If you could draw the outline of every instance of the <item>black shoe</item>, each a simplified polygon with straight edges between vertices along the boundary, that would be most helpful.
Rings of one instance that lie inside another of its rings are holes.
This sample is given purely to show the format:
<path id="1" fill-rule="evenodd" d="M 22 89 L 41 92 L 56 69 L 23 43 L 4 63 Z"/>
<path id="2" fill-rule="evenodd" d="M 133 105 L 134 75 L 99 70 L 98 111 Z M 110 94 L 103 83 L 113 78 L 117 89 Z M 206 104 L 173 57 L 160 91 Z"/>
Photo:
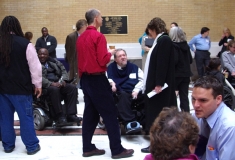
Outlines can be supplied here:
<path id="1" fill-rule="evenodd" d="M 82 121 L 82 118 L 81 117 L 77 117 L 77 115 L 68 115 L 67 117 L 67 121 L 70 122 L 78 122 Z"/>
<path id="2" fill-rule="evenodd" d="M 12 148 L 8 150 L 4 150 L 5 153 L 10 153 L 14 150 L 15 146 L 13 147 Z"/>
<path id="3" fill-rule="evenodd" d="M 143 148 L 142 147 L 141 152 L 146 153 L 150 153 L 150 146 L 149 146 L 145 148 Z"/>
<path id="4" fill-rule="evenodd" d="M 134 151 L 133 149 L 125 149 L 124 151 L 117 155 L 112 156 L 112 159 L 117 159 L 131 157 L 133 155 Z"/>
<path id="5" fill-rule="evenodd" d="M 64 116 L 60 116 L 62 117 L 59 117 L 56 123 L 56 126 L 63 126 L 67 124 L 67 121 L 65 117 Z"/>
<path id="6" fill-rule="evenodd" d="M 38 143 L 38 147 L 33 151 L 29 152 L 26 153 L 29 155 L 33 155 L 37 153 L 39 151 L 40 151 L 41 148 L 39 144 Z"/>
<path id="7" fill-rule="evenodd" d="M 83 152 L 82 156 L 84 157 L 88 157 L 101 155 L 105 154 L 105 150 L 101 149 L 97 149 L 97 148 L 89 152 Z"/>

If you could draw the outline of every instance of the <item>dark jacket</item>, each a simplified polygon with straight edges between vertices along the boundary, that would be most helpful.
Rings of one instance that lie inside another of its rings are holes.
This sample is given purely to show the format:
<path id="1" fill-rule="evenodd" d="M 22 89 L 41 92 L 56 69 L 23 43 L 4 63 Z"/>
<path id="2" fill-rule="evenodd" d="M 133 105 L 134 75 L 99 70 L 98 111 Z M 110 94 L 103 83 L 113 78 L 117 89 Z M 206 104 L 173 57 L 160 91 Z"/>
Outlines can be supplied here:
<path id="1" fill-rule="evenodd" d="M 225 85 L 225 78 L 223 74 L 219 71 L 217 70 L 212 70 L 214 71 L 206 72 L 206 75 L 210 75 L 215 77 L 216 78 L 224 85 Z"/>
<path id="2" fill-rule="evenodd" d="M 192 71 L 191 73 L 190 65 L 192 62 L 192 57 L 189 46 L 188 47 L 187 41 L 183 41 L 185 42 L 173 42 L 174 47 L 175 65 L 175 77 L 188 77 L 192 76 Z"/>
<path id="3" fill-rule="evenodd" d="M 234 38 L 231 34 L 227 39 L 226 35 L 223 39 L 220 40 L 219 45 L 219 46 L 223 45 L 221 50 L 221 54 L 222 53 L 227 50 L 227 46 L 224 46 L 224 43 L 228 43 L 228 39 L 234 40 Z"/>
<path id="4" fill-rule="evenodd" d="M 12 40 L 13 38 L 12 45 L 12 50 L 10 54 L 10 63 L 8 67 L 6 68 L 4 63 L 0 63 L 0 93 L 2 94 L 23 95 L 31 95 L 33 91 L 32 83 L 31 79 L 31 75 L 26 57 L 26 52 L 29 41 L 26 39 L 22 37 L 14 35 L 12 35 Z"/>
<path id="5" fill-rule="evenodd" d="M 36 47 L 37 53 L 38 51 L 38 50 L 42 48 L 46 48 L 48 50 L 49 54 L 50 57 L 55 58 L 56 58 L 56 53 L 57 41 L 55 37 L 50 35 L 48 35 L 47 39 L 45 40 L 47 41 L 45 41 L 43 36 L 37 39 L 35 47 Z"/>
<path id="6" fill-rule="evenodd" d="M 54 71 L 55 76 L 59 77 L 58 78 L 59 80 L 62 76 L 62 80 L 69 81 L 67 72 L 65 68 L 61 62 L 55 59 L 49 57 L 48 61 L 47 59 L 47 64 L 53 69 L 54 69 L 55 73 Z M 51 84 L 53 81 L 48 80 L 48 71 L 46 67 L 42 64 L 42 88 L 48 88 Z"/>
<path id="7" fill-rule="evenodd" d="M 165 82 L 169 86 L 160 93 L 150 98 L 146 98 L 145 104 L 146 110 L 146 129 L 147 133 L 152 125 L 152 124 L 163 108 L 163 107 L 167 107 L 176 106 L 175 84 L 175 65 L 173 49 L 173 45 L 171 40 L 167 34 L 165 33 L 160 37 L 158 38 L 157 43 L 153 50 L 151 54 L 149 65 L 147 78 L 146 83 L 146 87 L 145 94 L 149 93 L 150 92 L 157 86 L 164 86 Z"/>

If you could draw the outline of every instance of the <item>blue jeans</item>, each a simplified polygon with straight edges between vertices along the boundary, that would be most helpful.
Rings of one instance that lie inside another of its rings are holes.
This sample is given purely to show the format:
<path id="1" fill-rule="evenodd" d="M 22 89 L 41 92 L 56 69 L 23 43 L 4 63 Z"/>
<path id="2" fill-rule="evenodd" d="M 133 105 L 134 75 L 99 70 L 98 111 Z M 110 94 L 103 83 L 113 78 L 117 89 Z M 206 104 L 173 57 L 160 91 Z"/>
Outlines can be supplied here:
<path id="1" fill-rule="evenodd" d="M 21 138 L 28 152 L 31 152 L 35 150 L 38 146 L 39 141 L 36 135 L 34 128 L 33 115 L 32 96 L 30 95 L 18 95 L 0 94 L 0 124 L 1 128 L 2 144 L 5 150 L 9 150 L 15 147 L 15 142 L 16 136 L 14 128 L 14 112 L 16 111 L 19 117 L 20 121 L 20 130 Z"/>

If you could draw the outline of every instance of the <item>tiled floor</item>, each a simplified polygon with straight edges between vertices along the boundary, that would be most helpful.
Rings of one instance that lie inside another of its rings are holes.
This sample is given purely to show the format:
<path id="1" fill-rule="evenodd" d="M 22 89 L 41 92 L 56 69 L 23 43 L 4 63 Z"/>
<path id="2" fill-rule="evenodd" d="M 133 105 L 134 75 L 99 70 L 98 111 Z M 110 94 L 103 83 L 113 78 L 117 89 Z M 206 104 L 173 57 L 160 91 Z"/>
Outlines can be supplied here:
<path id="1" fill-rule="evenodd" d="M 3 160 L 50 160 L 54 159 L 59 160 L 69 159 L 70 160 L 85 159 L 94 160 L 101 159 L 105 160 L 106 159 L 111 159 L 111 153 L 109 147 L 109 141 L 107 135 L 95 135 L 92 142 L 98 147 L 96 148 L 105 149 L 106 152 L 105 155 L 100 156 L 96 156 L 88 158 L 82 158 L 82 139 L 81 135 L 77 135 L 81 130 L 81 126 L 74 126 L 70 127 L 65 127 L 63 132 L 61 131 L 53 131 L 50 126 L 45 129 L 48 130 L 49 134 L 42 134 L 45 136 L 38 136 L 40 141 L 41 149 L 37 154 L 30 156 L 26 154 L 25 147 L 21 140 L 20 136 L 17 136 L 16 141 L 16 146 L 15 150 L 11 153 L 5 153 L 1 144 L 0 146 L 0 159 Z M 132 157 L 126 159 L 135 160 L 143 160 L 146 154 L 140 152 L 140 149 L 149 146 L 149 136 L 141 135 L 122 135 L 122 144 L 125 148 L 129 149 L 134 148 L 135 152 Z M 79 90 L 79 97 L 78 114 L 82 116 L 84 108 L 83 95 L 81 90 Z M 74 130 L 76 134 L 65 134 L 70 132 Z M 19 120 L 17 114 L 15 114 L 15 120 Z M 100 130 L 100 134 L 105 134 L 105 131 Z M 188 98 L 191 99 L 191 90 Z M 37 132 L 37 135 L 40 135 L 40 132 Z M 17 128 L 18 126 L 14 127 Z M 192 108 L 192 106 L 189 107 Z M 55 133 L 58 132 L 58 134 Z"/>

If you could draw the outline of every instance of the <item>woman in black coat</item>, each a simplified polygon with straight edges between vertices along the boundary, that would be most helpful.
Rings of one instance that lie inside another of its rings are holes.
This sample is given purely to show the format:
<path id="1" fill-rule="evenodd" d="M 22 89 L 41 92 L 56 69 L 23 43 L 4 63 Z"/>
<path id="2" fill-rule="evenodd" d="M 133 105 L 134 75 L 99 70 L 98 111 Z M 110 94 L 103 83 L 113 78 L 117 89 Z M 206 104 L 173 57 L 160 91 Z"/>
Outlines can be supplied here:
<path id="1" fill-rule="evenodd" d="M 227 50 L 227 46 L 229 41 L 232 40 L 234 40 L 234 38 L 231 33 L 229 28 L 225 28 L 224 27 L 223 32 L 221 39 L 219 43 L 219 46 L 223 45 L 222 46 L 222 48 L 218 55 L 219 58 L 223 52 Z"/>
<path id="2" fill-rule="evenodd" d="M 166 25 L 164 21 L 157 17 L 151 20 L 147 26 L 146 31 L 150 37 L 155 39 L 154 43 L 148 54 L 146 61 L 144 73 L 144 86 L 143 90 L 145 95 L 152 91 L 153 91 L 157 94 L 150 98 L 146 96 L 145 100 L 146 116 L 146 121 L 145 130 L 147 134 L 154 121 L 157 117 L 163 108 L 163 107 L 167 107 L 176 106 L 175 83 L 175 66 L 173 50 L 173 46 L 172 42 L 167 33 Z M 141 149 L 142 152 L 149 152 L 149 147 Z M 166 84 L 169 86 L 165 89 L 161 89 Z"/>
<path id="3" fill-rule="evenodd" d="M 190 50 L 190 49 L 187 43 L 185 34 L 183 30 L 181 28 L 177 27 L 172 27 L 170 30 L 170 31 L 169 35 L 173 42 L 174 47 L 175 65 L 175 90 L 178 91 L 180 100 L 180 107 L 182 111 L 189 112 L 190 110 L 189 105 L 188 92 L 190 80 L 190 76 L 192 76 L 192 71 L 191 73 L 190 65 L 192 62 L 192 56 Z"/>

